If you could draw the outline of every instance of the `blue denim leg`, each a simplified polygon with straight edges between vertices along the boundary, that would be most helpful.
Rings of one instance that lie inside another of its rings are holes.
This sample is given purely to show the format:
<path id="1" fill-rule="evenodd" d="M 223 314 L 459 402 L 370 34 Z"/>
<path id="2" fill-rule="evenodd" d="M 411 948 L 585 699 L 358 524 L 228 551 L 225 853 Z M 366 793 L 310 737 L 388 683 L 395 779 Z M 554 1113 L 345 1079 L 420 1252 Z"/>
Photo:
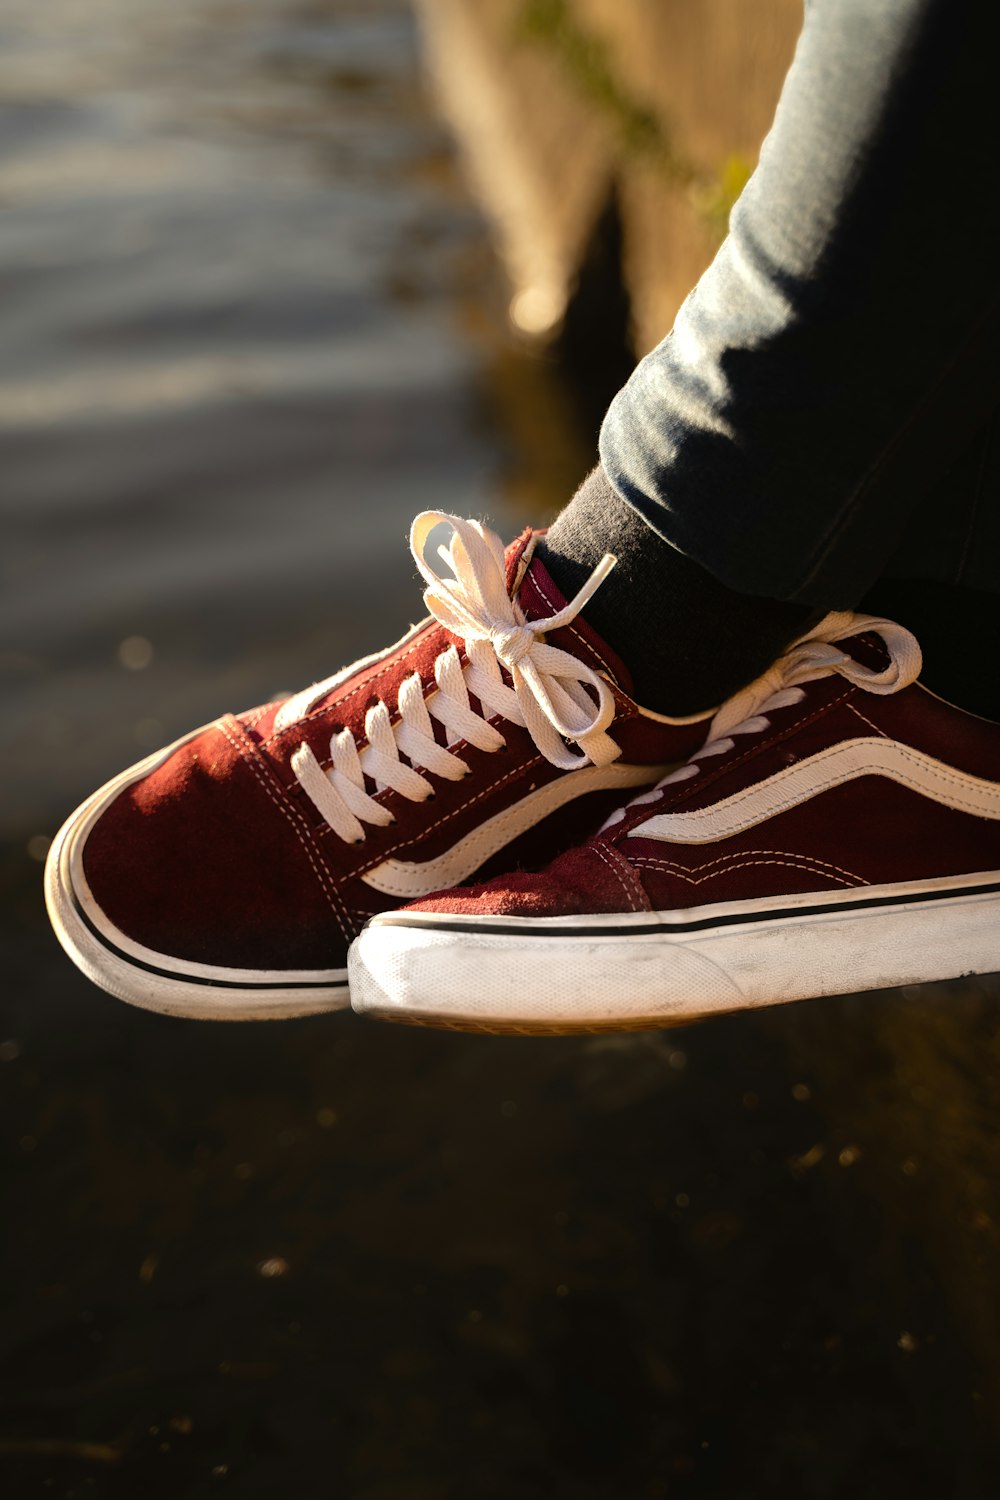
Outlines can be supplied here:
<path id="1" fill-rule="evenodd" d="M 985 0 L 812 0 L 774 120 L 756 170 L 732 213 L 729 236 L 678 314 L 674 330 L 640 365 L 610 407 L 601 432 L 600 454 L 614 488 L 667 540 L 733 589 L 828 607 L 852 606 L 904 547 L 909 570 L 954 579 L 960 557 L 964 582 L 1000 590 L 1000 494 L 951 507 L 928 527 L 918 505 L 997 407 L 996 352 L 1000 321 L 993 19 Z"/>

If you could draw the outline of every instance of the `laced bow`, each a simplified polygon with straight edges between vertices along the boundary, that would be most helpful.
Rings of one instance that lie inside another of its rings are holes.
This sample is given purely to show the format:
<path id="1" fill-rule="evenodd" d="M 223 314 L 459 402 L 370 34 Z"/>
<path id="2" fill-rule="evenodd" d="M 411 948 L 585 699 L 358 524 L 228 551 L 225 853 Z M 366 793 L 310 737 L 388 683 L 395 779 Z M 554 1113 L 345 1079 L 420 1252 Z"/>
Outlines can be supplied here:
<path id="1" fill-rule="evenodd" d="M 853 685 L 877 695 L 890 695 L 910 685 L 920 674 L 922 659 L 919 644 L 910 631 L 888 619 L 846 611 L 829 613 L 814 629 L 791 644 L 766 672 L 724 702 L 713 717 L 705 743 L 686 763 L 660 781 L 655 788 L 631 800 L 629 808 L 657 800 L 663 787 L 699 775 L 701 761 L 733 750 L 736 736 L 763 732 L 769 725 L 767 714 L 802 701 L 804 684 L 837 674 Z M 890 659 L 882 670 L 866 666 L 837 647 L 837 642 L 868 632 L 880 635 Z M 625 817 L 625 808 L 616 810 L 602 827 L 607 829 Z"/>
<path id="2" fill-rule="evenodd" d="M 435 512 L 423 512 L 413 522 L 410 545 L 417 565 L 428 586 L 423 595 L 428 610 L 440 623 L 464 640 L 471 667 L 466 677 L 470 690 L 513 722 L 527 728 L 540 753 L 555 766 L 567 770 L 583 764 L 607 765 L 619 756 L 619 748 L 605 732 L 614 717 L 614 699 L 606 681 L 578 658 L 545 642 L 542 637 L 574 620 L 616 564 L 614 557 L 606 555 L 574 598 L 558 613 L 529 623 L 519 605 L 507 592 L 504 549 L 500 538 L 479 523 Z M 443 522 L 454 527 L 450 545 L 437 551 L 455 575 L 450 579 L 436 572 L 427 559 L 426 548 L 431 531 Z M 502 683 L 501 664 L 511 673 L 512 689 Z M 567 739 L 580 747 L 576 754 L 566 746 Z"/>
<path id="3" fill-rule="evenodd" d="M 359 751 L 349 730 L 335 731 L 330 743 L 331 769 L 325 773 L 308 745 L 303 743 L 292 757 L 292 767 L 304 790 L 339 836 L 354 843 L 364 840 L 363 821 L 385 827 L 393 816 L 365 790 L 365 776 L 375 780 L 377 791 L 390 787 L 413 801 L 424 801 L 434 791 L 419 767 L 452 781 L 470 773 L 465 761 L 435 740 L 432 718 L 445 725 L 450 743 L 461 738 L 488 752 L 502 749 L 507 742 L 486 716 L 492 713 L 527 729 L 540 754 L 557 768 L 568 771 L 584 764 L 607 765 L 620 756 L 620 748 L 606 732 L 615 714 L 614 697 L 605 679 L 577 657 L 548 643 L 543 636 L 573 621 L 616 564 L 607 554 L 575 597 L 557 614 L 531 622 L 507 590 L 504 549 L 499 537 L 478 523 L 433 510 L 418 515 L 411 528 L 410 547 L 426 586 L 423 597 L 431 616 L 465 643 L 467 662 L 463 667 L 454 645 L 439 654 L 434 669 L 437 691 L 426 698 L 419 674 L 404 679 L 399 689 L 395 724 L 385 703 L 376 702 L 366 714 L 366 745 Z M 311 688 L 283 706 L 275 723 L 278 730 L 290 726 L 356 667 Z M 436 548 L 451 576 L 437 570 L 426 551 L 433 530 L 443 523 L 453 528 L 449 546 Z M 473 711 L 470 694 L 479 700 L 483 713 Z"/>

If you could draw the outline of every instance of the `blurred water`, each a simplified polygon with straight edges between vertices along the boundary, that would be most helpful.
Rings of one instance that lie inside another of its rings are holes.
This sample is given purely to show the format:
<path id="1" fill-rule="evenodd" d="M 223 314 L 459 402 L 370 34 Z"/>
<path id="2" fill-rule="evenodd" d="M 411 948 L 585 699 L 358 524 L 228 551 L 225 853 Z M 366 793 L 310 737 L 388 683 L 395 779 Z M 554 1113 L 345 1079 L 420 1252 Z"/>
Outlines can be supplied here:
<path id="1" fill-rule="evenodd" d="M 21 836 L 44 833 L 98 778 L 201 720 L 326 673 L 398 632 L 420 610 L 404 538 L 411 514 L 428 504 L 475 512 L 487 506 L 495 451 L 470 420 L 477 351 L 458 329 L 454 306 L 463 250 L 478 236 L 477 220 L 450 180 L 439 133 L 420 97 L 413 16 L 401 0 L 173 0 L 166 6 L 122 0 L 40 5 L 12 0 L 0 9 L 0 287 L 0 512 L 3 530 L 0 647 L 6 706 L 1 740 L 8 771 L 1 832 Z M 136 635 L 152 643 L 152 664 L 141 674 L 122 669 L 117 648 Z"/>

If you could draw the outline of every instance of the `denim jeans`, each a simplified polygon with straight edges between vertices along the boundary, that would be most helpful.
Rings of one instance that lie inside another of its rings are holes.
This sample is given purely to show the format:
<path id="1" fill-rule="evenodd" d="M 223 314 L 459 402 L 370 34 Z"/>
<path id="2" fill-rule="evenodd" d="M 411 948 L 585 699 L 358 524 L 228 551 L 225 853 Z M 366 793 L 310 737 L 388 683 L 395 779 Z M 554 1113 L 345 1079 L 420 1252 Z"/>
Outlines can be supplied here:
<path id="1" fill-rule="evenodd" d="M 807 0 L 804 27 L 757 168 L 732 213 L 728 237 L 679 312 L 673 331 L 637 368 L 608 411 L 599 440 L 602 462 L 615 489 L 660 535 L 733 589 L 830 608 L 851 607 L 881 575 L 894 572 L 1000 591 L 1000 430 L 993 442 L 1000 321 L 993 17 L 986 0 Z"/>

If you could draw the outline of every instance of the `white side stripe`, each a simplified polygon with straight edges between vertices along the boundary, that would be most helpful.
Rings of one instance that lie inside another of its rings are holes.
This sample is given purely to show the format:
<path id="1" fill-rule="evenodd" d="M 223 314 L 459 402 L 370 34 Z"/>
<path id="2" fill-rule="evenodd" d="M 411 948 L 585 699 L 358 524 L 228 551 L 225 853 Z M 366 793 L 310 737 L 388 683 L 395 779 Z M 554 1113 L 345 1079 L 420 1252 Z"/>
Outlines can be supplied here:
<path id="1" fill-rule="evenodd" d="M 408 862 L 389 858 L 362 877 L 366 883 L 383 893 L 411 900 L 462 882 L 496 852 L 574 798 L 599 790 L 628 789 L 654 782 L 668 770 L 669 766 L 638 766 L 616 762 L 604 767 L 590 766 L 561 775 L 486 821 L 444 853 L 425 862 Z"/>
<path id="2" fill-rule="evenodd" d="M 634 828 L 630 836 L 665 840 L 681 844 L 702 844 L 732 837 L 838 786 L 867 775 L 882 775 L 940 804 L 971 815 L 996 820 L 1000 819 L 1000 784 L 959 771 L 911 747 L 884 738 L 866 737 L 844 741 L 710 806 L 694 810 L 657 815 Z"/>

